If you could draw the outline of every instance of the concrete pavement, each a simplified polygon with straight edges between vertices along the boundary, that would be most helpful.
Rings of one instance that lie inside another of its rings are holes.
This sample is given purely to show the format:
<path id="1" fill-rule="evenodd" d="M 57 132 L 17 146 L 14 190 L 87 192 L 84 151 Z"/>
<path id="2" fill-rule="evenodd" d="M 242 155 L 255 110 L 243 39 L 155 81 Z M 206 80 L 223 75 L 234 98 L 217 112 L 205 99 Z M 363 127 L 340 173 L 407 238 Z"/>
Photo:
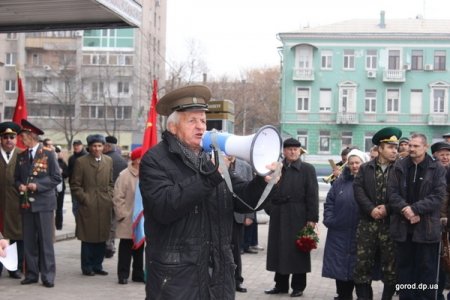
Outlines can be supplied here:
<path id="1" fill-rule="evenodd" d="M 65 207 L 63 231 L 56 231 L 56 242 L 55 247 L 57 268 L 55 284 L 55 288 L 45 288 L 41 283 L 24 286 L 20 285 L 20 280 L 9 278 L 4 270 L 0 280 L 0 299 L 5 300 L 13 299 L 52 300 L 61 300 L 81 299 L 85 300 L 98 299 L 118 300 L 129 299 L 145 299 L 145 293 L 144 284 L 130 281 L 128 285 L 118 285 L 117 280 L 117 253 L 113 258 L 104 260 L 104 269 L 109 272 L 109 276 L 98 276 L 89 277 L 81 275 L 80 260 L 80 253 L 81 243 L 74 238 L 75 223 L 71 210 L 71 200 L 70 195 L 66 194 L 64 209 Z M 290 299 L 289 294 L 279 295 L 265 295 L 264 290 L 274 286 L 273 273 L 266 271 L 266 249 L 255 254 L 246 254 L 242 255 L 243 267 L 244 286 L 248 289 L 248 293 L 236 293 L 236 300 L 257 299 L 271 300 L 278 299 Z M 334 280 L 321 277 L 322 260 L 326 233 L 326 228 L 320 223 L 320 239 L 319 248 L 312 251 L 312 272 L 308 274 L 308 284 L 303 296 L 298 299 L 332 299 L 335 295 L 335 285 Z M 268 224 L 259 224 L 259 242 L 265 249 L 267 244 Z M 374 299 L 380 299 L 382 287 L 380 282 L 374 282 Z M 320 217 L 322 217 L 323 201 L 320 204 L 321 212 Z M 323 200 L 323 193 L 321 193 L 321 199 Z"/>

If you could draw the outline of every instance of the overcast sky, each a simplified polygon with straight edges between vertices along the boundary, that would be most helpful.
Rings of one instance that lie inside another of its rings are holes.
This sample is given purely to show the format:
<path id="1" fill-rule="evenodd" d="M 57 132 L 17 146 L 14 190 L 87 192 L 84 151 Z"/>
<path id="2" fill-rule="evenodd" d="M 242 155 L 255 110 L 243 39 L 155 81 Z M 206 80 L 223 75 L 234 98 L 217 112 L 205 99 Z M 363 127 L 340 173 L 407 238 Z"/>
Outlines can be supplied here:
<path id="1" fill-rule="evenodd" d="M 450 0 L 298 0 L 168 0 L 167 21 L 167 48 L 166 53 L 167 61 L 184 61 L 187 56 L 186 48 L 189 40 L 195 40 L 200 46 L 203 58 L 206 62 L 209 70 L 209 76 L 219 76 L 224 74 L 234 77 L 240 78 L 242 73 L 249 68 L 271 66 L 278 66 L 280 59 L 277 49 L 281 44 L 276 38 L 276 33 L 294 31 L 305 26 L 317 26 L 352 19 L 379 19 L 380 11 L 384 10 L 386 14 L 386 22 L 393 18 L 414 18 L 419 14 L 428 19 L 450 19 Z"/>

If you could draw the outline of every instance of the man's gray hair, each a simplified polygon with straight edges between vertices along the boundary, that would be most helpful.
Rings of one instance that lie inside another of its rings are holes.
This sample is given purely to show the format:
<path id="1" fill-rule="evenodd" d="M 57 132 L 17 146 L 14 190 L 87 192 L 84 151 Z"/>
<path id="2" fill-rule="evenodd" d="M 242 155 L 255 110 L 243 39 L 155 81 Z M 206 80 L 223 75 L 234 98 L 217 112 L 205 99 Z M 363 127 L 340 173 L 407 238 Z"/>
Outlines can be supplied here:
<path id="1" fill-rule="evenodd" d="M 425 135 L 421 133 L 414 133 L 411 135 L 411 139 L 416 138 L 421 138 L 424 144 L 427 145 L 427 139 L 426 135 Z"/>
<path id="2" fill-rule="evenodd" d="M 179 123 L 180 119 L 180 112 L 176 111 L 173 111 L 168 117 L 166 123 L 167 126 L 172 123 L 175 125 L 177 125 Z"/>

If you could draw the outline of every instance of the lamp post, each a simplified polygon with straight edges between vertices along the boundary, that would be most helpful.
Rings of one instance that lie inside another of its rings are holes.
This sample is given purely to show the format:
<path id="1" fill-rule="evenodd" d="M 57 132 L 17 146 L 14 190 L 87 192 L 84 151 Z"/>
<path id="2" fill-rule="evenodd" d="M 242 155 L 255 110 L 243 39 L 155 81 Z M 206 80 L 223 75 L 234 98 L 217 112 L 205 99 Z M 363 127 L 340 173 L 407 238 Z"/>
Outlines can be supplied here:
<path id="1" fill-rule="evenodd" d="M 243 88 L 243 94 L 242 92 L 243 98 L 243 114 L 242 131 L 242 135 L 245 135 L 246 133 L 246 121 L 247 109 L 246 96 L 245 98 L 246 92 L 245 94 L 246 88 L 246 80 L 244 79 L 240 82 L 242 82 Z"/>

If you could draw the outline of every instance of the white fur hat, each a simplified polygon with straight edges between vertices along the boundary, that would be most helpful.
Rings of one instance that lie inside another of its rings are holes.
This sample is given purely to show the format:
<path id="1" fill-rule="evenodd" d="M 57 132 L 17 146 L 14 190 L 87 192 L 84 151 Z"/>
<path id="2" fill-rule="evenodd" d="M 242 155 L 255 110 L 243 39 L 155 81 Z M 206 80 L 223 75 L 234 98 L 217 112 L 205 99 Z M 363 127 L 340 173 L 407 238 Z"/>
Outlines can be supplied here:
<path id="1" fill-rule="evenodd" d="M 369 156 L 365 153 L 360 150 L 356 149 L 353 149 L 348 153 L 347 158 L 348 159 L 352 156 L 358 156 L 362 161 L 364 163 L 370 160 Z"/>

